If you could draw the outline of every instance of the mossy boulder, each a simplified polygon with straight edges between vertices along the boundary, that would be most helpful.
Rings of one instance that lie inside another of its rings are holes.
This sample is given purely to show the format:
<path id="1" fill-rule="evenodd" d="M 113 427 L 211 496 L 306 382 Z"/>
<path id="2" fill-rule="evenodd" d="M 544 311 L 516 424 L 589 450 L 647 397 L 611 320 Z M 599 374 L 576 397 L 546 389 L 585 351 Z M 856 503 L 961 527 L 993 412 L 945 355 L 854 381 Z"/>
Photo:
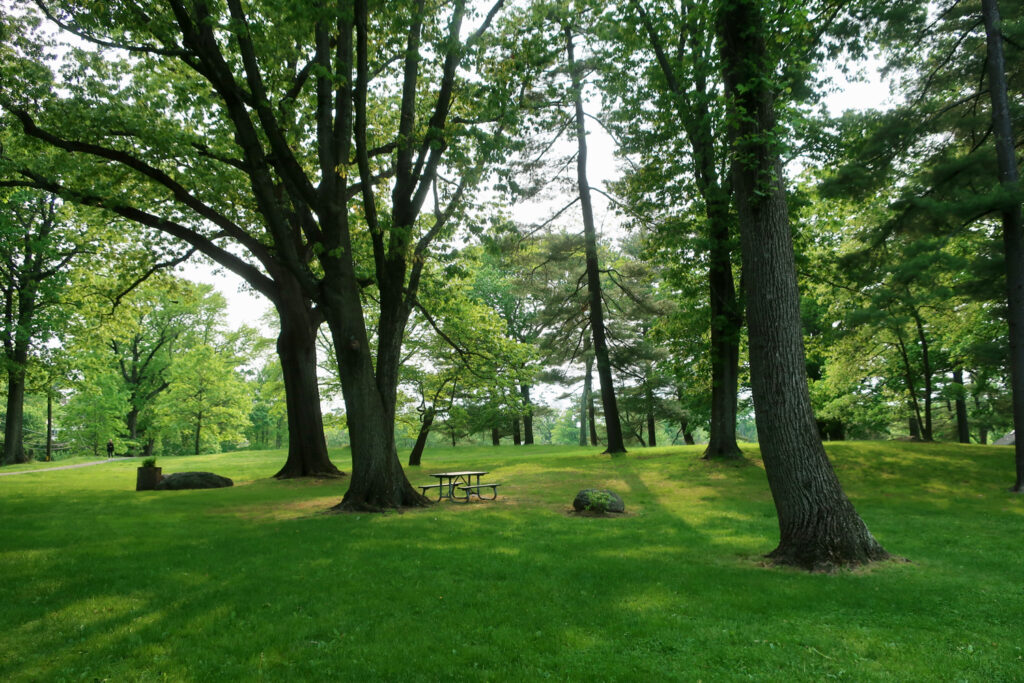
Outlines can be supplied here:
<path id="1" fill-rule="evenodd" d="M 207 472 L 180 472 L 164 476 L 155 486 L 155 490 L 175 490 L 220 488 L 233 486 L 233 481 L 229 478 Z"/>
<path id="2" fill-rule="evenodd" d="M 625 509 L 624 502 L 619 495 L 609 490 L 586 489 L 580 491 L 576 496 L 573 502 L 573 508 L 580 512 L 604 512 L 623 513 Z"/>

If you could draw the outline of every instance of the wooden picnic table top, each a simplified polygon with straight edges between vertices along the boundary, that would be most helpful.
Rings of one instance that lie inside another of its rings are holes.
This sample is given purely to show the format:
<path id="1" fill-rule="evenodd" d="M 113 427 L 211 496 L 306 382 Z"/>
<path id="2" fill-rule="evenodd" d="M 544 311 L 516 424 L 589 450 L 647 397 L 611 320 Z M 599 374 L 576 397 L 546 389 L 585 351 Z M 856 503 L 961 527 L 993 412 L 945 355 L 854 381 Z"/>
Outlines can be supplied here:
<path id="1" fill-rule="evenodd" d="M 485 471 L 460 471 L 456 472 L 433 473 L 428 476 L 440 478 L 451 477 L 474 476 L 481 476 L 489 473 Z"/>

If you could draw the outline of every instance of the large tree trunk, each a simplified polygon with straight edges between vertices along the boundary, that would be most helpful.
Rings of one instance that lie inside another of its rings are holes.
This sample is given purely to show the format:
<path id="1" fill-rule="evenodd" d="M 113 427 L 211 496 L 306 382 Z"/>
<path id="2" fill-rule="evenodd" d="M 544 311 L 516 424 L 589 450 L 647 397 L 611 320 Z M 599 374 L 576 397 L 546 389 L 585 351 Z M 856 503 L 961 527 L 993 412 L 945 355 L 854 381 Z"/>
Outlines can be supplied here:
<path id="1" fill-rule="evenodd" d="M 324 432 L 317 371 L 316 342 L 317 320 L 306 301 L 298 292 L 296 287 L 284 286 L 275 304 L 280 322 L 280 331 L 277 341 L 277 350 L 282 367 L 288 422 L 288 454 L 285 464 L 274 476 L 279 479 L 306 477 L 336 477 L 344 475 L 329 459 Z"/>
<path id="2" fill-rule="evenodd" d="M 778 135 L 774 110 L 773 65 L 766 46 L 767 30 L 757 0 L 729 0 L 719 6 L 717 21 L 731 124 L 732 176 L 740 221 L 742 256 L 746 287 L 752 388 L 761 452 L 779 520 L 780 545 L 768 556 L 778 563 L 814 569 L 861 564 L 887 557 L 845 495 L 827 457 L 817 431 L 808 388 L 793 249 L 781 163 L 774 136 Z"/>
<path id="3" fill-rule="evenodd" d="M 496 427 L 492 427 L 491 434 L 492 446 L 500 446 L 500 430 Z"/>
<path id="4" fill-rule="evenodd" d="M 1021 204 L 1017 202 L 1003 209 L 1002 219 L 1006 272 L 1011 378 L 1014 425 L 1017 435 L 1024 435 L 1024 233 L 1024 221 Z M 1001 22 L 997 0 L 981 0 L 987 39 L 987 61 L 990 97 L 992 102 L 992 117 L 997 156 L 999 181 L 1010 193 L 1018 191 L 1019 174 L 1008 101 L 1005 63 L 1002 46 Z M 1015 440 L 1015 459 L 1016 479 L 1011 491 L 1024 493 L 1024 437 Z"/>
<path id="5" fill-rule="evenodd" d="M 566 46 L 575 104 L 575 120 L 578 151 L 577 158 L 577 179 L 585 235 L 586 269 L 589 300 L 589 312 L 594 354 L 598 370 L 602 404 L 606 423 L 607 443 L 606 453 L 617 455 L 626 453 L 614 386 L 605 329 L 603 304 L 601 290 L 596 230 L 587 175 L 587 145 L 580 70 L 575 60 L 571 28 L 566 28 Z"/>
<path id="6" fill-rule="evenodd" d="M 433 406 L 429 406 L 424 412 L 418 436 L 413 448 L 410 454 L 408 462 L 409 466 L 420 466 L 422 456 L 436 412 Z"/>
<path id="7" fill-rule="evenodd" d="M 8 389 L 4 438 L 3 464 L 11 464 L 28 462 L 28 457 L 24 448 L 23 435 L 24 404 L 25 392 L 25 361 L 28 354 L 23 354 L 23 360 L 19 363 L 17 356 L 8 372 Z"/>
<path id="8" fill-rule="evenodd" d="M 384 334 L 384 326 L 378 327 L 378 377 L 374 371 L 369 340 L 364 326 L 359 295 L 344 284 L 354 282 L 354 277 L 334 279 L 340 286 L 325 296 L 325 312 L 336 352 L 352 451 L 352 476 L 350 486 L 336 509 L 348 511 L 375 511 L 428 504 L 427 500 L 413 488 L 406 477 L 398 457 L 394 437 L 394 399 L 397 389 L 397 369 L 380 367 L 392 361 L 381 360 L 382 353 L 393 357 L 393 346 L 402 342 Z M 341 266 L 351 275 L 352 267 L 349 261 Z"/>
<path id="9" fill-rule="evenodd" d="M 523 402 L 524 407 L 523 422 L 523 445 L 534 445 L 533 415 L 532 404 L 530 394 L 531 386 L 524 384 L 520 386 L 520 392 Z"/>
<path id="10" fill-rule="evenodd" d="M 742 452 L 736 441 L 740 335 L 742 326 L 742 317 L 733 279 L 728 224 L 728 199 L 723 197 L 708 207 L 708 225 L 711 239 L 709 277 L 711 324 L 711 356 L 712 378 L 711 413 L 708 445 L 702 456 L 707 459 L 734 459 L 742 457 Z M 716 187 L 714 193 L 709 189 L 707 194 L 718 197 L 721 193 Z"/>

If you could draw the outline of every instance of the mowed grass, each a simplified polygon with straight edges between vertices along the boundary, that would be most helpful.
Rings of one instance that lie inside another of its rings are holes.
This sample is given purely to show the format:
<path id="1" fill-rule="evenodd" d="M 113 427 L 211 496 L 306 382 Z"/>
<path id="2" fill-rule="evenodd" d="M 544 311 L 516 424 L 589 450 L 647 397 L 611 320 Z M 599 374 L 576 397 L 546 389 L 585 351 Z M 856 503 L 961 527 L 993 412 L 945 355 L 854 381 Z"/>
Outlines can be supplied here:
<path id="1" fill-rule="evenodd" d="M 761 558 L 777 542 L 777 522 L 756 447 L 747 446 L 748 463 L 734 466 L 702 462 L 699 447 L 638 449 L 614 461 L 592 449 L 554 447 L 435 449 L 425 454 L 423 467 L 408 470 L 413 483 L 429 483 L 430 471 L 488 469 L 487 480 L 503 482 L 497 502 L 444 503 L 400 514 L 324 514 L 344 493 L 348 481 L 279 481 L 269 479 L 285 459 L 282 451 L 160 459 L 164 472 L 207 469 L 236 479 L 231 489 L 175 492 L 134 492 L 136 461 L 0 478 L 0 680 L 181 681 L 692 680 L 1024 681 L 1024 554 L 1020 549 L 1024 499 L 1006 492 L 1012 478 L 1012 450 L 998 447 L 851 442 L 828 448 L 846 490 L 878 539 L 901 560 L 829 575 L 765 567 Z M 568 514 L 573 495 L 584 487 L 609 487 L 624 496 L 628 514 L 607 519 Z"/>

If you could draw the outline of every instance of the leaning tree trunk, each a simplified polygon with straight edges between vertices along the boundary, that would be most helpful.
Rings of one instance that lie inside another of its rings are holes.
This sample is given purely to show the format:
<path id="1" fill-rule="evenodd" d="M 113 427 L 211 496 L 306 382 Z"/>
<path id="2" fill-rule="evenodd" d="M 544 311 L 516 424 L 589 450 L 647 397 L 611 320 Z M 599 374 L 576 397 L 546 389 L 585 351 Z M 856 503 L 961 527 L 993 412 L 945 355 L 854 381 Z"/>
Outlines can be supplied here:
<path id="1" fill-rule="evenodd" d="M 598 256 L 596 230 L 587 175 L 587 150 L 585 120 L 582 95 L 582 82 L 579 66 L 575 61 L 571 29 L 566 28 L 567 53 L 572 79 L 578 152 L 577 157 L 577 179 L 585 236 L 586 270 L 589 300 L 589 311 L 594 353 L 598 371 L 602 405 L 604 411 L 608 444 L 605 452 L 612 455 L 626 453 L 614 386 L 605 329 Z"/>
<path id="2" fill-rule="evenodd" d="M 316 341 L 317 324 L 309 305 L 295 288 L 282 288 L 280 297 L 275 303 L 280 321 L 280 331 L 277 341 L 277 350 L 281 364 L 285 390 L 288 426 L 288 454 L 285 464 L 274 476 L 279 479 L 306 477 L 336 477 L 344 475 L 329 459 L 324 432 L 317 374 Z"/>
<path id="3" fill-rule="evenodd" d="M 1011 378 L 1014 427 L 1017 435 L 1024 435 L 1024 233 L 1021 202 L 1017 201 L 1002 210 L 1002 219 L 1006 272 Z M 1015 146 L 1008 102 L 1006 71 L 1002 45 L 1001 22 L 997 0 L 981 0 L 987 40 L 989 90 L 992 103 L 992 117 L 997 156 L 999 181 L 1009 194 L 1019 192 L 1019 174 L 1015 153 Z M 1024 493 L 1024 437 L 1015 440 L 1015 459 L 1016 479 L 1011 491 Z"/>
<path id="4" fill-rule="evenodd" d="M 778 134 L 774 110 L 773 63 L 769 60 L 766 39 L 767 30 L 757 0 L 730 0 L 719 7 L 717 22 L 729 114 L 731 120 L 732 174 L 740 225 L 742 258 L 746 287 L 752 388 L 761 452 L 780 523 L 780 545 L 768 556 L 778 563 L 814 569 L 860 564 L 887 557 L 845 495 L 824 450 L 811 407 L 803 344 L 795 263 L 781 163 L 774 137 Z"/>
<path id="5" fill-rule="evenodd" d="M 420 466 L 422 456 L 436 412 L 435 407 L 431 406 L 424 411 L 418 436 L 410 455 L 408 462 L 409 466 Z"/>

